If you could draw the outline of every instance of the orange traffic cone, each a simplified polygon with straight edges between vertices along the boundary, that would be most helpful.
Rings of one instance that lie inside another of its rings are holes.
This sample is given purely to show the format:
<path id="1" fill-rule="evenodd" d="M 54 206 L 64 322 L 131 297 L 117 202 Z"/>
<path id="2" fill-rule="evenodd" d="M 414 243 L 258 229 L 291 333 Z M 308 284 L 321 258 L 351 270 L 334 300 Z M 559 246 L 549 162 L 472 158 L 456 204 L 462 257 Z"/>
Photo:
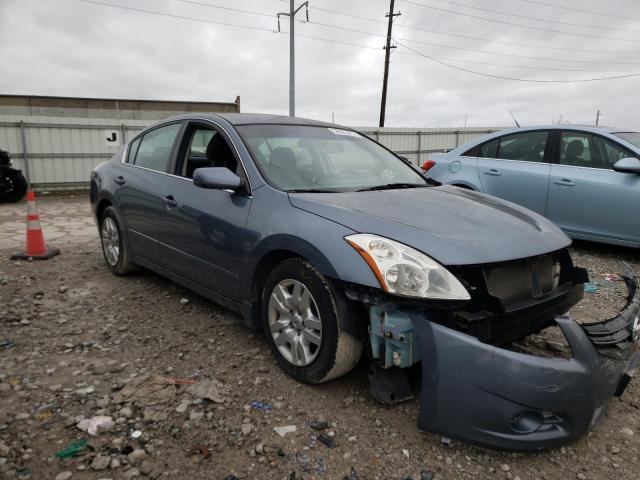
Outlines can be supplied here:
<path id="1" fill-rule="evenodd" d="M 28 259 L 41 260 L 45 260 L 54 257 L 60 253 L 59 249 L 55 248 L 47 249 L 43 233 L 41 228 L 36 203 L 34 191 L 27 191 L 27 220 L 26 245 L 24 253 L 19 253 L 12 255 L 11 259 L 19 259 L 24 260 Z"/>

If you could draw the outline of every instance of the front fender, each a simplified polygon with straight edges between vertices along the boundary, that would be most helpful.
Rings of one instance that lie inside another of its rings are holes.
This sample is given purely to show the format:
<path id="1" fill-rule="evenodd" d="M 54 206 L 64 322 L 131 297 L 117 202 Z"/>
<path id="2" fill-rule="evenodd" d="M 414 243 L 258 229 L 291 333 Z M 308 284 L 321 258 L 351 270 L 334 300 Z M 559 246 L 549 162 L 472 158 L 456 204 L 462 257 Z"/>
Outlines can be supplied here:
<path id="1" fill-rule="evenodd" d="M 276 191 L 267 186 L 255 190 L 250 214 L 247 223 L 246 258 L 243 276 L 243 297 L 246 302 L 253 302 L 257 300 L 253 287 L 253 280 L 260 264 L 268 256 L 276 252 L 290 252 L 307 260 L 325 276 L 347 282 L 375 288 L 379 288 L 379 284 L 370 268 L 358 253 L 344 240 L 345 236 L 355 233 L 352 229 L 316 214 L 292 206 L 287 195 Z M 281 212 L 277 216 L 272 212 Z"/>

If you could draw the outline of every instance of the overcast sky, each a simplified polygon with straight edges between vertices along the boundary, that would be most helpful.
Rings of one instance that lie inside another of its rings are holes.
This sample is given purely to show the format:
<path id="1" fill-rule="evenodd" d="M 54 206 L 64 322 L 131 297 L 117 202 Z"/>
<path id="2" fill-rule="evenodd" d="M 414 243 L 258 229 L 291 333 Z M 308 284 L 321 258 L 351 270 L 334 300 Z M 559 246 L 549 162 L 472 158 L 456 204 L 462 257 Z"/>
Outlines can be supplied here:
<path id="1" fill-rule="evenodd" d="M 594 124 L 597 108 L 602 111 L 601 124 L 640 128 L 638 97 L 640 76 L 582 83 L 535 83 L 494 78 L 450 68 L 454 66 L 484 74 L 533 80 L 574 80 L 640 73 L 640 3 L 636 0 L 396 0 L 396 10 L 401 12 L 394 25 L 394 36 L 400 44 L 393 50 L 390 71 L 386 126 L 424 127 L 463 126 L 494 126 L 511 125 L 510 109 L 524 125 L 564 121 Z M 288 113 L 289 34 L 277 32 L 276 12 L 288 9 L 289 1 L 273 0 L 99 0 L 95 1 L 203 20 L 198 21 L 155 15 L 74 0 L 0 0 L 0 94 L 14 94 L 209 101 L 232 101 L 240 94 L 243 112 Z M 385 15 L 389 8 L 388 0 L 310 0 L 309 23 L 296 23 L 297 116 L 326 120 L 353 126 L 374 126 L 378 123 L 384 59 Z M 231 11 L 196 4 L 200 3 L 267 14 L 263 15 Z M 257 28 L 251 29 L 206 22 L 218 22 Z M 288 33 L 288 19 L 284 17 L 281 26 Z M 571 9 L 605 13 L 599 16 Z M 374 19 L 370 21 L 333 12 Z M 303 9 L 297 18 L 305 19 Z"/>

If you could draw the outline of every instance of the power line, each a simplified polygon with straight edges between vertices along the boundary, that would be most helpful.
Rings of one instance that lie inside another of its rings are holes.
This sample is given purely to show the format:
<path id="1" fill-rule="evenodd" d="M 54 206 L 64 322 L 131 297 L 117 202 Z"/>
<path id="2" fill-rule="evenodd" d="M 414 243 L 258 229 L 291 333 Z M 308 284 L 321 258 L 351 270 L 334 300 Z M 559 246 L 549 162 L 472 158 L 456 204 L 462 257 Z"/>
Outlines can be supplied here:
<path id="1" fill-rule="evenodd" d="M 502 20 L 488 18 L 471 14 L 456 11 L 416 2 L 412 0 L 401 0 L 406 3 L 438 11 L 481 20 L 489 22 L 513 26 L 532 30 L 549 32 L 559 34 L 571 36 L 581 37 L 602 39 L 625 42 L 638 43 L 638 40 L 625 39 L 595 35 L 580 33 L 572 33 L 548 28 L 525 25 L 519 23 L 515 23 Z"/>
<path id="2" fill-rule="evenodd" d="M 396 28 L 419 31 L 435 34 L 471 40 L 520 47 L 587 53 L 626 55 L 639 55 L 640 51 L 621 51 L 598 50 L 582 49 L 550 46 L 503 41 L 434 30 L 426 28 L 393 23 Z M 344 12 L 309 5 L 309 10 L 315 10 L 356 19 L 387 25 L 387 22 L 380 20 Z M 214 4 L 189 0 L 176 0 L 184 3 L 193 4 L 218 9 L 237 11 L 244 13 L 270 17 L 272 16 L 261 12 L 235 9 Z M 545 58 L 529 57 L 522 58 L 541 59 Z M 414 40 L 404 39 L 406 41 L 412 41 Z M 444 48 L 456 48 L 446 46 Z M 442 46 L 437 44 L 431 44 L 437 46 Z M 289 0 L 280 0 L 284 2 Z M 561 60 L 564 61 L 572 61 L 570 60 Z"/>
<path id="3" fill-rule="evenodd" d="M 565 63 L 569 62 L 614 65 L 640 65 L 640 62 L 604 62 L 592 60 L 561 59 L 513 54 L 498 52 L 493 52 L 467 48 L 436 43 L 419 40 L 403 38 L 394 36 L 393 38 L 407 42 L 458 50 L 490 55 L 494 55 L 506 57 L 520 58 L 532 60 L 538 60 L 560 62 Z M 378 37 L 385 37 L 385 35 L 368 31 L 345 27 L 313 21 L 309 21 L 310 24 L 317 25 L 327 28 L 346 31 Z"/>
<path id="4" fill-rule="evenodd" d="M 553 50 L 588 53 L 623 54 L 639 55 L 640 51 L 623 51 L 597 50 L 583 49 L 543 45 L 531 44 L 527 44 L 505 41 L 484 38 L 453 33 L 441 31 L 398 23 L 393 25 L 397 28 L 419 31 L 435 34 L 491 43 L 529 48 L 548 49 Z M 366 21 L 384 24 L 386 25 L 386 22 L 380 20 L 325 8 L 310 6 L 310 9 Z"/>
<path id="5" fill-rule="evenodd" d="M 583 49 L 532 44 L 525 44 L 513 42 L 496 40 L 441 31 L 420 27 L 398 23 L 393 25 L 396 28 L 420 31 L 441 35 L 491 43 L 503 44 L 503 45 L 554 50 L 589 53 L 599 53 L 621 55 L 639 55 L 640 51 L 622 51 L 600 50 Z M 318 7 L 309 5 L 309 9 L 338 15 L 361 20 L 387 25 L 386 22 L 378 19 L 353 14 L 336 10 Z M 288 0 L 279 0 L 285 2 Z"/>
<path id="6" fill-rule="evenodd" d="M 130 7 L 94 0 L 75 0 L 80 2 L 114 8 L 141 13 L 202 23 L 226 26 L 259 31 L 265 31 L 271 33 L 277 33 L 277 31 L 262 27 L 230 23 L 173 14 L 138 8 Z M 509 80 L 541 82 L 553 82 L 551 79 L 546 81 L 519 79 L 481 73 L 448 64 L 439 58 L 425 54 L 399 42 L 397 37 L 394 37 L 394 41 L 399 45 L 416 55 L 429 59 L 442 64 L 448 67 L 480 75 Z M 365 48 L 376 48 L 367 46 L 307 35 L 298 34 L 298 36 L 322 41 L 344 45 L 350 45 Z M 640 75 L 638 74 L 629 74 L 625 75 L 594 79 L 578 80 L 581 82 L 621 78 Z M 346 30 L 378 37 L 382 35 L 351 29 Z M 486 62 L 481 64 L 492 66 L 503 66 Z M 469 63 L 472 61 L 458 60 L 449 60 L 452 61 Z M 344 27 L 340 27 L 330 26 L 334 28 L 344 29 Z M 489 52 L 475 51 L 481 53 L 491 53 Z M 505 65 L 504 66 L 509 68 L 516 68 Z M 316 22 L 308 22 L 314 24 L 319 24 Z M 569 81 L 556 81 L 564 83 Z M 323 23 L 318 25 L 326 26 Z M 493 53 L 496 56 L 501 54 Z"/>
<path id="7" fill-rule="evenodd" d="M 224 10 L 240 13 L 257 15 L 270 18 L 272 19 L 275 15 L 271 14 L 254 11 L 252 11 L 234 8 L 216 5 L 214 5 L 207 3 L 191 0 L 177 0 L 183 3 L 191 4 L 201 6 L 211 7 L 219 9 Z"/>
<path id="8" fill-rule="evenodd" d="M 585 14 L 600 16 L 604 16 L 613 18 L 636 21 L 640 21 L 640 18 L 624 16 L 593 11 L 587 10 L 580 8 L 575 8 L 553 4 L 551 3 L 535 0 L 520 0 L 528 3 L 540 5 L 549 7 L 559 9 L 577 12 Z"/>
<path id="9" fill-rule="evenodd" d="M 493 66 L 505 68 L 518 69 L 534 70 L 538 71 L 543 70 L 569 72 L 580 72 L 591 73 L 595 70 L 575 69 L 570 69 L 544 66 L 544 67 L 525 65 L 514 65 L 485 62 L 470 60 L 465 60 L 449 57 L 433 56 L 433 58 L 450 61 L 458 63 L 463 63 L 476 64 L 486 66 Z M 340 45 L 355 47 L 364 49 L 379 51 L 381 48 L 368 45 L 344 41 L 304 34 L 296 33 L 296 36 L 319 41 Z M 398 51 L 396 54 L 415 56 L 423 57 L 421 55 L 407 51 Z M 281 33 L 287 33 L 284 29 Z"/>
<path id="10" fill-rule="evenodd" d="M 434 0 L 439 2 L 451 5 L 489 13 L 493 13 L 505 16 L 543 22 L 553 23 L 563 25 L 594 29 L 603 30 L 623 31 L 635 33 L 640 33 L 640 30 L 625 29 L 618 27 L 613 27 L 598 25 L 591 25 L 575 23 L 530 16 L 504 12 L 499 10 L 494 10 L 448 0 Z"/>
<path id="11" fill-rule="evenodd" d="M 394 38 L 395 42 L 399 45 L 425 58 L 448 67 L 454 69 L 477 75 L 498 79 L 532 83 L 581 83 L 619 79 L 640 76 L 640 73 L 623 74 L 614 76 L 594 78 L 584 79 L 555 80 L 543 79 L 525 79 L 484 73 L 453 65 L 411 48 L 403 44 Z"/>
<path id="12" fill-rule="evenodd" d="M 202 23 L 212 24 L 239 28 L 253 30 L 264 31 L 272 33 L 277 33 L 273 30 L 265 27 L 253 26 L 223 22 L 180 15 L 172 14 L 150 10 L 126 6 L 93 0 L 75 0 L 77 1 L 89 4 L 104 6 L 142 13 L 191 21 Z"/>

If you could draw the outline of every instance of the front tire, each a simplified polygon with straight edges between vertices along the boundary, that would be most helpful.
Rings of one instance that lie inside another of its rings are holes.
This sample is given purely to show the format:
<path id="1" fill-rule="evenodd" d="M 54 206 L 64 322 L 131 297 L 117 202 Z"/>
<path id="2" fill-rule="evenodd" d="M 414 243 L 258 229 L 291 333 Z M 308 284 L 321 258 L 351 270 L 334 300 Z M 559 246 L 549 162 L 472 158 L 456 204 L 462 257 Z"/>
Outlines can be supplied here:
<path id="1" fill-rule="evenodd" d="M 301 259 L 289 259 L 276 266 L 266 280 L 262 297 L 262 317 L 266 338 L 281 368 L 288 374 L 298 380 L 309 383 L 322 383 L 345 374 L 355 366 L 360 357 L 363 347 L 360 341 L 340 328 L 342 312 L 338 305 L 337 293 L 329 282 L 311 265 Z"/>
<path id="2" fill-rule="evenodd" d="M 119 276 L 125 275 L 135 270 L 135 266 L 130 260 L 129 253 L 123 238 L 121 224 L 115 209 L 111 206 L 106 208 L 100 220 L 100 227 L 99 231 L 104 259 L 112 273 Z"/>

